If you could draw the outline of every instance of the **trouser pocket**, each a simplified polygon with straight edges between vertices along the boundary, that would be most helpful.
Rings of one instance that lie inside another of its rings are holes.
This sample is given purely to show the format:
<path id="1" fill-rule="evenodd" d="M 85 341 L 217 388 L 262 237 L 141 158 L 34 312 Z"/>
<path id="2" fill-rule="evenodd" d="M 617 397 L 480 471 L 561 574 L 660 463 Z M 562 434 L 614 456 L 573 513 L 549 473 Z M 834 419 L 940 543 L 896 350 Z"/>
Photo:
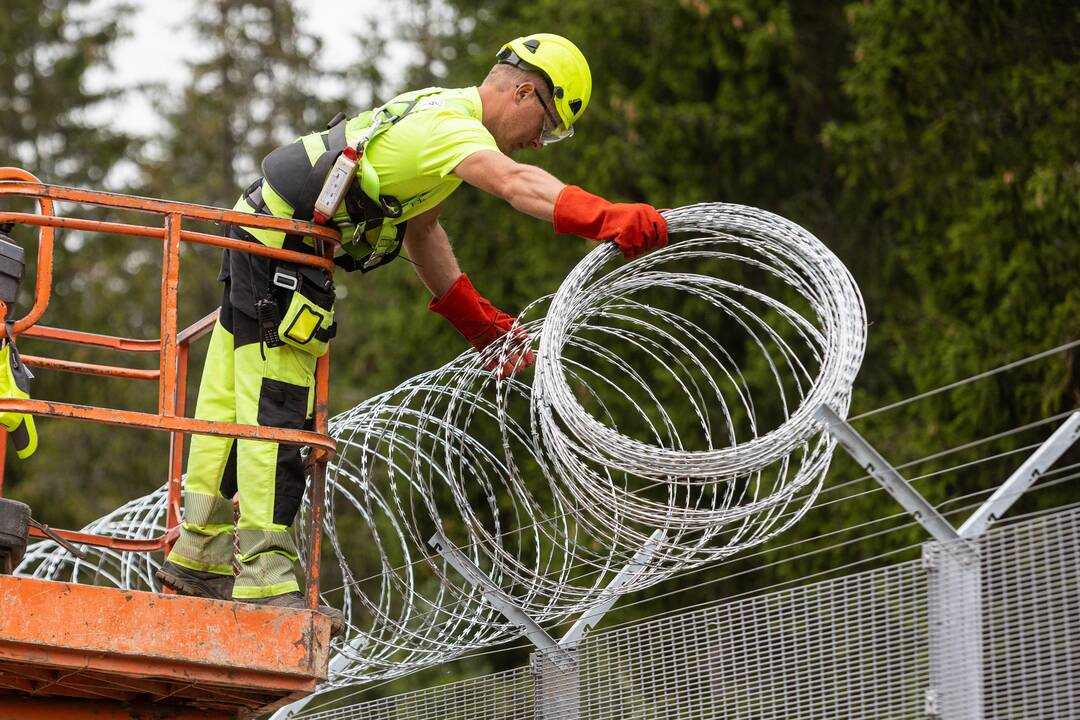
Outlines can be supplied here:
<path id="1" fill-rule="evenodd" d="M 334 318 L 335 293 L 332 282 L 321 269 L 280 262 L 274 273 L 274 285 L 284 291 L 283 310 L 278 327 L 278 337 L 286 344 L 317 357 L 323 356 L 327 352 L 329 342 L 336 334 L 337 327 Z"/>

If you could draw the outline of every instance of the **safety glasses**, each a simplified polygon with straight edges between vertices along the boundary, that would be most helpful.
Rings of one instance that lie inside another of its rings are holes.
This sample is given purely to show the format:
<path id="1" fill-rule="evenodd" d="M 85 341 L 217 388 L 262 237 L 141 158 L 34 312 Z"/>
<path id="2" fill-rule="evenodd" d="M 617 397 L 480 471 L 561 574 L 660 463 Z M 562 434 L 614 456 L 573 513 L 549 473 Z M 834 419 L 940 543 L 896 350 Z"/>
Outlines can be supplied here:
<path id="1" fill-rule="evenodd" d="M 544 100 L 541 94 L 534 89 L 534 94 L 544 111 L 546 116 L 541 136 L 541 141 L 543 145 L 550 145 L 572 137 L 574 134 L 574 126 L 564 128 Z"/>

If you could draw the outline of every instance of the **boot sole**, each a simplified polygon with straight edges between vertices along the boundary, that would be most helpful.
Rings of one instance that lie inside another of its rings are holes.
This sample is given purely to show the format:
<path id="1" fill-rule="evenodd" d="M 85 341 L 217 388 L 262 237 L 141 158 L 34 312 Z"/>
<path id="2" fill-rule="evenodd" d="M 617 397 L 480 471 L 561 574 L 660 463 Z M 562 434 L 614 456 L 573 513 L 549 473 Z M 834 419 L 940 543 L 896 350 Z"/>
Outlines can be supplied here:
<path id="1" fill-rule="evenodd" d="M 167 573 L 160 569 L 155 572 L 155 577 L 164 585 L 172 589 L 179 594 L 189 596 L 211 599 L 231 601 L 232 597 L 226 597 L 203 582 L 181 577 Z"/>

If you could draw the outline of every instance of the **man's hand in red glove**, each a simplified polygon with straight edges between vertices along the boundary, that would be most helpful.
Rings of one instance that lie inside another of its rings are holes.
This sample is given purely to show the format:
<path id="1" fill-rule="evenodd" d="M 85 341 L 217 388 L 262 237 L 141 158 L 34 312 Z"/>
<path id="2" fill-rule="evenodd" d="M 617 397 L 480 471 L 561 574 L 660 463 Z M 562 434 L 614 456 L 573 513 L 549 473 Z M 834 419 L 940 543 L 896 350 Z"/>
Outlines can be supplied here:
<path id="1" fill-rule="evenodd" d="M 589 239 L 601 241 L 613 240 L 627 259 L 632 259 L 653 249 L 665 246 L 668 239 L 666 222 L 656 209 L 646 204 L 614 204 L 579 187 L 570 185 L 562 189 L 555 202 L 553 223 L 556 232 L 575 234 Z"/>
<path id="2" fill-rule="evenodd" d="M 439 299 L 433 298 L 429 305 L 429 309 L 445 317 L 479 353 L 509 333 L 513 333 L 512 339 L 504 350 L 492 354 L 486 365 L 487 369 L 493 371 L 500 380 L 519 370 L 523 370 L 534 363 L 534 355 L 529 345 L 530 337 L 517 323 L 516 319 L 494 308 L 490 302 L 479 295 L 464 272 Z"/>

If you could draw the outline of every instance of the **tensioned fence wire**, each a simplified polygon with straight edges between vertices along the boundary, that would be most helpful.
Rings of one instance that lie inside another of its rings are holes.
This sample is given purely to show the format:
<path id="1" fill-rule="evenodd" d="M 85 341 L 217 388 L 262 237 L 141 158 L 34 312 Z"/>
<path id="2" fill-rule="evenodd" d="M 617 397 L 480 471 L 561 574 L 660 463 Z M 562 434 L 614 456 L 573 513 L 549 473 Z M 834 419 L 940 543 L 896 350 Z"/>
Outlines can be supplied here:
<path id="1" fill-rule="evenodd" d="M 1072 465 L 1054 469 L 1047 473 L 1032 490 L 1031 492 L 1035 492 L 1045 487 L 1056 485 L 1062 482 L 1068 482 L 1075 481 L 1080 475 L 1075 472 L 1077 465 Z M 511 695 L 516 698 L 520 698 L 524 697 L 521 683 L 527 682 L 524 678 L 524 670 L 514 671 L 517 682 Z M 487 693 L 486 689 L 483 693 L 477 691 L 476 687 L 466 684 L 460 686 L 460 692 L 465 696 L 474 698 L 483 697 Z M 850 572 L 850 568 L 856 567 L 870 559 L 864 558 L 863 560 L 857 561 L 841 568 L 832 568 L 830 572 L 841 572 L 846 571 Z M 961 513 L 961 516 L 980 504 L 978 502 L 953 510 L 946 512 L 950 516 L 956 513 Z M 454 714 L 446 717 L 457 717 L 470 718 L 489 717 L 487 714 L 473 714 L 471 710 L 462 715 Z M 453 702 L 444 699 L 440 703 L 439 707 L 450 708 L 459 707 Z M 802 555 L 786 559 L 781 562 L 800 562 L 805 561 L 806 555 Z M 938 508 L 944 512 L 944 505 L 955 503 L 963 500 L 965 498 L 952 498 Z M 496 714 L 491 717 L 519 717 L 516 715 L 504 714 L 502 709 Z M 891 528 L 888 532 L 914 526 L 914 523 L 908 523 L 898 528 Z M 474 707 L 479 708 L 486 707 L 482 702 L 477 706 L 474 701 L 467 707 L 472 708 Z M 129 558 L 134 556 L 128 554 L 117 554 L 116 558 Z M 990 491 L 984 491 L 979 493 L 973 493 L 971 497 L 980 496 Z M 844 530 L 853 530 L 870 523 L 864 523 L 854 528 L 847 528 Z M 510 691 L 506 690 L 501 696 L 505 698 Z M 419 700 L 415 698 L 409 702 L 414 703 L 419 703 Z M 420 703 L 419 707 L 428 707 L 425 703 Z M 872 536 L 862 536 L 859 540 L 866 539 Z M 413 717 L 413 715 L 406 714 L 401 717 Z M 441 690 L 437 689 L 432 691 L 434 693 L 441 692 Z M 505 709 L 506 705 L 499 705 L 500 708 Z M 826 573 L 814 573 L 818 576 Z M 805 582 L 805 577 L 798 582 Z M 413 703 L 410 707 L 418 707 Z M 877 536 L 880 533 L 874 533 L 873 536 Z M 365 715 L 361 715 L 357 717 L 368 717 Z M 815 550 L 814 553 L 819 552 L 822 550 Z M 424 717 L 424 715 L 419 715 L 416 717 Z M 527 707 L 533 707 L 530 703 Z M 1034 652 L 1037 648 L 1029 651 Z M 491 691 L 496 692 L 497 688 Z M 846 540 L 844 544 L 849 544 Z M 317 717 L 322 717 L 322 715 L 317 715 Z M 163 493 L 161 496 L 163 501 Z"/>
<path id="2" fill-rule="evenodd" d="M 332 419 L 330 429 L 340 448 L 328 478 L 326 538 L 341 584 L 324 599 L 343 609 L 350 623 L 347 637 L 336 644 L 334 685 L 398 676 L 516 636 L 518 632 L 427 545 L 430 536 L 439 531 L 538 623 L 559 623 L 590 609 L 606 596 L 608 583 L 658 530 L 663 533 L 648 562 L 619 592 L 640 591 L 688 569 L 721 560 L 767 541 L 795 522 L 812 505 L 829 465 L 834 445 L 812 416 L 823 402 L 844 416 L 865 346 L 865 310 L 856 285 L 840 261 L 818 240 L 795 224 L 761 210 L 711 203 L 666 211 L 673 244 L 625 264 L 611 244 L 599 246 L 579 263 L 555 294 L 528 307 L 521 315 L 522 327 L 537 341 L 535 373 L 498 382 L 486 368 L 492 358 L 470 352 Z M 153 589 L 154 558 L 91 549 L 89 561 L 77 561 L 42 543 L 32 547 L 19 572 L 48 578 L 72 574 L 123 587 Z M 164 493 L 159 491 L 128 504 L 91 525 L 94 532 L 144 538 L 164 529 Z"/>
<path id="3" fill-rule="evenodd" d="M 859 550 L 858 544 L 920 526 L 917 521 L 910 520 L 884 529 L 861 533 L 855 537 L 818 547 L 750 568 L 709 578 L 701 582 L 620 604 L 622 610 L 721 582 L 728 583 L 740 577 L 761 572 L 771 567 L 812 562 L 815 557 L 842 550 L 855 559 L 806 575 L 774 583 L 769 586 L 730 594 L 725 597 L 725 602 L 735 602 L 786 589 L 862 571 L 886 561 L 895 561 L 916 552 L 924 546 L 920 543 L 909 544 L 869 556 Z M 991 488 L 948 499 L 938 506 L 938 511 L 951 521 L 965 517 L 982 503 L 996 488 Z M 1025 494 L 1031 495 L 1080 480 L 1079 463 L 1048 470 Z M 305 710 L 304 717 L 313 712 L 317 718 L 321 709 L 330 706 L 341 707 L 348 699 L 375 691 L 389 680 L 344 694 L 316 700 Z M 605 632 L 628 627 L 637 627 L 652 621 L 716 605 L 716 601 L 707 601 L 675 610 L 668 610 L 638 618 L 633 621 L 610 626 Z M 473 651 L 458 659 L 459 663 L 485 656 L 519 652 L 534 647 L 528 643 L 517 643 L 490 650 Z M 850 533 L 882 522 L 910 517 L 906 512 L 863 522 L 827 533 L 821 537 Z M 1010 523 L 1056 512 L 1080 511 L 1080 503 L 1074 503 L 1019 516 L 1006 522 Z M 714 569 L 733 561 L 726 560 L 718 565 L 690 570 L 686 574 L 698 573 L 707 569 Z M 771 548 L 749 556 L 772 552 L 783 548 Z M 806 539 L 782 547 L 806 544 Z M 591 613 L 586 613 L 581 619 L 587 619 Z"/>
<path id="4" fill-rule="evenodd" d="M 1034 422 L 1023 424 L 1009 431 L 998 433 L 973 441 L 960 444 L 954 448 L 932 453 L 925 458 L 908 462 L 904 466 L 910 466 L 928 459 L 947 456 L 955 450 L 974 447 L 996 439 L 1005 439 L 1017 433 L 1041 427 L 1070 414 L 1066 412 Z M 1006 458 L 1019 452 L 1029 452 L 1040 444 L 1036 443 L 1001 453 L 997 453 L 975 460 L 967 461 L 923 475 L 914 476 L 910 479 L 913 484 L 932 478 L 936 478 L 984 463 Z M 860 536 L 822 548 L 817 548 L 786 559 L 769 563 L 769 565 L 792 561 L 847 547 L 869 537 L 877 537 L 909 528 L 913 528 L 918 524 L 912 521 Z M 842 534 L 850 534 L 873 525 L 879 525 L 906 518 L 905 512 L 878 518 L 816 536 L 815 541 Z M 1070 475 L 1060 477 L 1063 472 L 1074 468 L 1070 466 L 1051 471 L 1043 475 L 1043 480 L 1031 492 L 1037 491 L 1072 480 L 1076 476 Z M 730 559 L 680 571 L 668 579 L 681 578 L 707 571 L 715 573 L 720 567 L 735 560 Z M 770 545 L 766 551 L 740 555 L 740 559 L 745 560 L 760 555 L 764 552 L 773 553 L 784 548 L 806 543 L 807 539 L 797 540 L 780 546 Z M 984 497 L 994 491 L 990 488 L 947 500 L 942 507 L 974 498 Z M 831 504 L 867 495 L 876 491 L 871 490 L 831 500 Z M 967 505 L 958 510 L 964 512 L 974 509 L 975 505 Z M 580 619 L 588 619 L 593 613 L 588 610 Z M 819 502 L 812 510 L 816 512 L 823 508 Z M 848 485 L 850 481 L 837 485 L 841 487 Z M 948 515 L 958 511 L 949 509 Z M 574 579 L 585 578 L 584 573 Z"/>
<path id="5" fill-rule="evenodd" d="M 843 549 L 850 550 L 857 543 L 918 527 L 906 512 L 899 512 L 817 534 L 813 538 L 814 543 L 833 537 L 851 534 L 858 531 L 863 533 L 845 540 L 808 550 L 746 570 L 725 574 L 722 579 L 726 581 L 773 566 L 795 562 Z M 680 571 L 667 579 L 684 578 L 707 571 L 713 574 L 725 565 L 738 561 L 742 561 L 807 544 L 810 540 L 803 538 L 781 545 L 770 544 L 764 549 L 719 562 Z M 1036 443 L 1021 448 L 962 463 L 909 479 L 914 483 L 956 472 L 977 465 L 1035 449 L 1041 443 Z M 1034 493 L 1075 480 L 1080 474 L 1064 474 L 1077 469 L 1077 464 L 1054 469 L 1043 474 L 1039 483 L 1027 492 Z M 977 507 L 981 501 L 946 510 L 947 506 L 980 498 L 985 500 L 996 488 L 989 488 L 946 500 L 939 508 L 946 516 L 969 512 Z M 626 607 L 662 598 L 672 593 L 666 592 L 659 595 L 652 595 L 622 606 Z M 830 501 L 830 505 L 853 499 L 875 491 L 867 491 Z M 673 591 L 680 592 L 716 582 L 718 578 L 714 577 L 703 582 Z M 841 566 L 819 574 L 825 575 L 845 571 L 850 566 Z M 893 525 L 870 532 L 862 532 L 875 525 L 884 525 Z M 590 610 L 577 619 L 589 619 L 594 613 Z M 1043 423 L 1032 423 L 1016 429 L 1023 430 Z M 863 563 L 884 557 L 859 560 L 855 566 Z M 820 503 L 812 509 L 816 511 L 822 508 Z M 897 525 L 897 520 L 908 520 Z M 518 649 L 527 645 L 505 650 Z M 913 545 L 905 549 L 917 547 Z"/>
<path id="6" fill-rule="evenodd" d="M 803 562 L 807 561 L 814 555 L 828 552 L 840 547 L 850 547 L 856 543 L 892 532 L 898 531 L 915 526 L 914 522 L 907 522 L 907 524 L 868 534 L 862 534 L 853 539 L 821 548 L 816 548 L 812 551 L 769 563 L 770 566 L 780 563 Z M 1076 466 L 1058 467 L 1044 475 L 1040 482 L 1032 491 L 1037 491 L 1046 486 L 1055 485 L 1064 481 L 1075 480 L 1078 475 L 1074 474 L 1058 477 L 1067 471 L 1076 471 Z M 112 559 L 116 562 L 117 568 L 112 575 L 112 584 L 120 584 L 115 579 L 123 575 L 124 571 L 131 572 L 133 568 L 123 568 L 121 564 L 122 560 L 142 557 L 137 555 L 127 554 L 112 554 Z M 899 518 L 905 516 L 901 514 L 885 518 L 881 518 L 867 521 L 852 527 L 840 529 L 831 534 L 847 533 L 865 528 L 883 520 Z M 126 536 L 141 536 L 136 533 L 122 532 L 120 527 L 113 525 L 107 529 L 115 534 Z M 164 518 L 164 491 L 156 493 L 160 513 L 160 517 Z M 847 567 L 833 568 L 831 572 L 841 572 L 851 568 L 857 567 L 867 560 L 865 559 L 851 563 Z M 949 516 L 955 512 L 967 513 L 979 503 L 965 507 L 961 507 L 958 511 L 949 511 Z M 98 571 L 108 571 L 108 567 L 93 568 L 88 566 L 83 568 Z M 962 501 L 962 498 L 953 498 L 945 504 Z M 725 580 L 732 580 L 739 575 L 725 575 Z M 991 492 L 987 490 L 979 493 L 972 493 L 973 497 Z M 152 572 L 152 566 L 148 566 L 143 572 Z M 55 555 L 63 557 L 63 553 L 56 553 Z M 740 575 L 751 571 L 741 571 Z M 944 505 L 940 508 L 944 513 Z M 106 529 L 104 524 L 100 529 Z M 754 571 L 762 569 L 756 567 Z M 914 480 L 920 480 L 917 476 Z M 706 582 L 717 582 L 714 580 Z M 641 601 L 631 603 L 636 604 Z"/>
<path id="7" fill-rule="evenodd" d="M 947 391 L 1053 355 L 1080 345 L 1080 340 L 1074 340 L 1056 347 L 1017 359 L 991 369 L 882 407 L 863 412 L 848 420 L 855 420 L 899 407 L 914 401 Z M 1061 420 L 1076 412 L 1077 408 L 1069 410 L 1009 429 L 941 450 L 919 458 L 895 465 L 896 469 L 900 470 L 1005 438 Z M 1037 444 L 1013 449 L 994 456 L 981 458 L 970 462 L 948 467 L 926 476 L 913 476 L 910 481 L 915 482 L 923 478 L 946 473 L 1008 455 L 1036 448 Z M 884 491 L 879 485 L 851 495 L 815 503 L 814 510 L 820 510 L 832 504 L 852 498 Z M 863 475 L 843 482 L 835 483 L 820 492 L 820 496 L 831 494 L 870 479 L 871 475 Z M 551 522 L 558 518 L 535 518 L 533 522 Z M 360 582 L 375 579 L 368 576 Z"/>
<path id="8" fill-rule="evenodd" d="M 688 612 L 674 613 L 590 635 L 578 646 L 576 673 L 566 673 L 539 652 L 529 667 L 304 715 L 309 720 L 555 720 L 591 720 L 691 718 L 737 720 L 807 720 L 828 717 L 879 719 L 925 717 L 936 682 L 949 687 L 948 667 L 943 678 L 931 676 L 928 579 L 932 570 L 920 559 L 792 588 L 721 601 Z M 995 529 L 979 541 L 982 578 L 981 627 L 984 712 L 987 720 L 1064 718 L 1075 716 L 1080 697 L 1076 649 L 1080 643 L 1080 507 L 1036 515 Z"/>

